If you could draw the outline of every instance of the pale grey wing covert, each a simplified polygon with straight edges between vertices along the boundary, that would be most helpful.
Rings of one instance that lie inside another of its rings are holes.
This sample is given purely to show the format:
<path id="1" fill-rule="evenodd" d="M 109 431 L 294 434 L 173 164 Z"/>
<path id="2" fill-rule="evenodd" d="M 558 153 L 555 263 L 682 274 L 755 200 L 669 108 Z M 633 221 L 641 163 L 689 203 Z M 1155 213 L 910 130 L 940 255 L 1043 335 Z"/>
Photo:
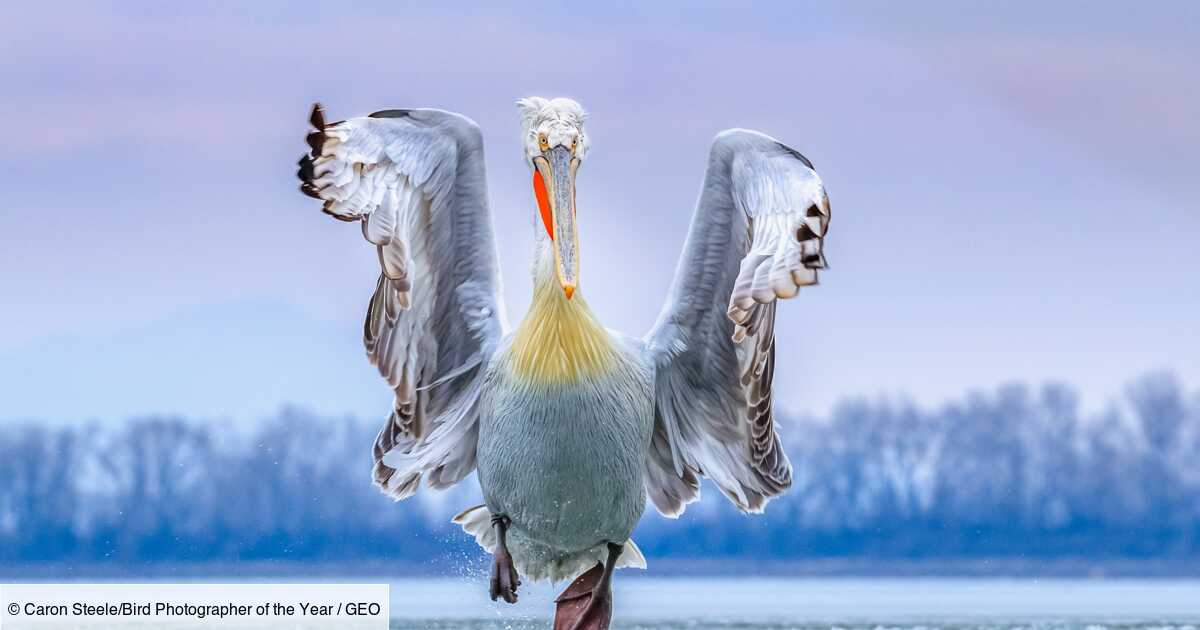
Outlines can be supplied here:
<path id="1" fill-rule="evenodd" d="M 655 424 L 647 467 L 647 491 L 659 512 L 676 517 L 699 495 L 699 476 L 708 476 L 741 510 L 755 512 L 791 485 L 791 466 L 779 440 L 772 412 L 772 385 L 775 353 L 774 326 L 777 299 L 793 298 L 801 287 L 818 283 L 818 270 L 825 268 L 823 242 L 830 220 L 830 204 L 822 183 L 810 162 L 796 151 L 761 133 L 734 129 L 719 134 L 713 144 L 699 201 L 668 298 L 654 327 L 646 336 L 647 351 L 656 365 Z"/>
<path id="2" fill-rule="evenodd" d="M 476 124 L 463 116 L 434 109 L 389 110 L 328 124 L 319 105 L 314 107 L 310 121 L 315 128 L 307 137 L 311 152 L 300 160 L 301 191 L 324 201 L 323 212 L 343 221 L 360 221 L 364 238 L 377 249 L 381 271 L 364 323 L 364 341 L 369 359 L 394 390 L 394 407 L 374 446 L 374 481 L 383 491 L 398 500 L 413 495 L 423 478 L 430 487 L 444 488 L 462 479 L 475 468 L 479 374 L 503 333 L 497 260 L 490 214 L 487 203 L 482 137 Z"/>

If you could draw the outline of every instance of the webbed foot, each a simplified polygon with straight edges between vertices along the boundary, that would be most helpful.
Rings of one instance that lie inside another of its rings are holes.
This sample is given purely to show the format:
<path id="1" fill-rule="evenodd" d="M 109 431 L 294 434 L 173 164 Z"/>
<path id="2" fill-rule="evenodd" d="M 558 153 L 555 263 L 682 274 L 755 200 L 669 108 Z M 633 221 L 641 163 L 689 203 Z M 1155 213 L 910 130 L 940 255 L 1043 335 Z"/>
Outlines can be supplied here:
<path id="1" fill-rule="evenodd" d="M 617 560 L 623 547 L 609 542 L 607 562 L 603 565 L 597 565 L 574 580 L 556 599 L 557 605 L 554 626 L 554 630 L 607 630 L 611 621 L 612 607 L 611 577 Z"/>
<path id="2" fill-rule="evenodd" d="M 497 528 L 498 538 L 498 546 L 493 555 L 493 562 L 489 593 L 492 601 L 502 598 L 506 603 L 514 603 L 518 600 L 517 589 L 521 583 L 510 553 L 507 548 L 506 541 L 506 529 L 511 522 L 508 517 L 501 515 L 492 516 L 493 527 Z"/>

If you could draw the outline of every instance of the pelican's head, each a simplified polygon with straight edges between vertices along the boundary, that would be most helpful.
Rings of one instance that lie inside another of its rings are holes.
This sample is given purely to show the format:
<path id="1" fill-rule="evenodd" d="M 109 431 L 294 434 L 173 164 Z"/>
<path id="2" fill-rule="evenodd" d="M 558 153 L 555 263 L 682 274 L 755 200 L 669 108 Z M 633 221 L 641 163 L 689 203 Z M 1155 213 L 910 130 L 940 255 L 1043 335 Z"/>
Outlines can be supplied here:
<path id="1" fill-rule="evenodd" d="M 522 114 L 524 155 L 532 171 L 532 183 L 541 221 L 547 236 L 552 242 L 557 276 L 567 298 L 571 298 L 579 282 L 579 263 L 575 200 L 575 176 L 588 150 L 588 139 L 584 129 L 584 111 L 577 102 L 564 98 L 546 99 L 538 97 L 520 99 L 517 104 Z"/>

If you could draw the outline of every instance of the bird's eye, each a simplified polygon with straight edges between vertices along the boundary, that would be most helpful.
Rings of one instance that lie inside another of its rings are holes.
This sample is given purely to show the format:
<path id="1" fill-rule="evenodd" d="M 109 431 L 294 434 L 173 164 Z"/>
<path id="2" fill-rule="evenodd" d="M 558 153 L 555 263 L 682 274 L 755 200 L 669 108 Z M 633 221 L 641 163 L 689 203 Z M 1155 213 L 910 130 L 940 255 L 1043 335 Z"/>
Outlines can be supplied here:
<path id="1" fill-rule="evenodd" d="M 571 148 L 574 149 L 576 148 L 578 142 L 578 138 L 573 138 L 571 144 Z"/>
<path id="2" fill-rule="evenodd" d="M 540 148 L 544 150 L 548 148 L 548 141 L 545 135 L 539 135 L 539 144 Z"/>

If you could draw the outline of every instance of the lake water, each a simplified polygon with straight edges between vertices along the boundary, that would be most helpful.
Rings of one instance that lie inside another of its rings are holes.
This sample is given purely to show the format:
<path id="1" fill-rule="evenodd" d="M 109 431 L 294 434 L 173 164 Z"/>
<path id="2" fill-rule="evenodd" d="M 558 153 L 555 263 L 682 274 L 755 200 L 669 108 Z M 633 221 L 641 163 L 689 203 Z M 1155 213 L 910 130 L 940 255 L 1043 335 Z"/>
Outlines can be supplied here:
<path id="1" fill-rule="evenodd" d="M 866 630 L 1200 630 L 1200 581 L 1182 580 L 965 579 L 745 578 L 665 578 L 631 577 L 627 571 L 614 582 L 614 629 L 763 630 L 803 629 Z M 520 630 L 549 628 L 556 588 L 545 585 L 522 586 L 518 605 L 496 604 L 487 599 L 486 581 L 478 577 L 470 579 L 431 578 L 398 581 L 391 584 L 392 629 L 471 629 Z"/>

